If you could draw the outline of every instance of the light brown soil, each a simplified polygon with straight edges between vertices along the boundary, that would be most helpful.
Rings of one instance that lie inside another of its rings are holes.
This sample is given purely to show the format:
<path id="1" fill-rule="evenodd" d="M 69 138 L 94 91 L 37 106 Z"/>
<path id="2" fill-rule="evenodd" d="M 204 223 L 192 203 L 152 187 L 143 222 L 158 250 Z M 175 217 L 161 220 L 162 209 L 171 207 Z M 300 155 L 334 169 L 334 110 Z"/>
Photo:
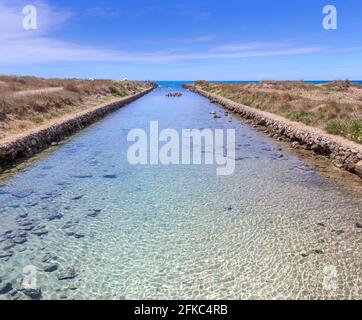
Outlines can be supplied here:
<path id="1" fill-rule="evenodd" d="M 123 97 L 133 95 L 144 90 L 150 83 L 141 82 L 102 80 L 57 79 L 44 79 L 32 77 L 12 77 L 0 76 L 0 139 L 4 139 L 11 136 L 36 128 L 49 123 L 53 120 L 91 108 L 104 102 L 108 102 Z"/>

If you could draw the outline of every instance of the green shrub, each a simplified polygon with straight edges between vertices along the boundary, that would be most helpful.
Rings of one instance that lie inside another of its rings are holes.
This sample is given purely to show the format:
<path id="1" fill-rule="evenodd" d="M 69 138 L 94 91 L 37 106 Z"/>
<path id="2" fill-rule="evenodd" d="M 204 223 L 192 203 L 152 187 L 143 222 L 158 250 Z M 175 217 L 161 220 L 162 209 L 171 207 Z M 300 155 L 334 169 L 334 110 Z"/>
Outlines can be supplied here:
<path id="1" fill-rule="evenodd" d="M 356 119 L 358 120 L 347 121 L 335 120 L 329 121 L 325 127 L 325 129 L 328 133 L 333 134 L 341 135 L 346 137 L 352 140 L 357 142 L 362 143 L 362 119 Z"/>
<path id="2" fill-rule="evenodd" d="M 326 132 L 332 134 L 345 135 L 347 132 L 348 127 L 346 123 L 340 120 L 331 120 L 326 124 L 325 129 Z"/>
<path id="3" fill-rule="evenodd" d="M 348 136 L 350 139 L 360 143 L 362 143 L 362 119 L 358 119 L 358 120 L 351 121 L 351 122 L 348 129 Z"/>
<path id="4" fill-rule="evenodd" d="M 312 121 L 310 117 L 311 116 L 304 112 L 296 112 L 298 113 L 293 113 L 289 115 L 289 120 L 290 118 L 293 122 L 294 121 L 302 122 L 307 125 L 311 124 Z"/>
<path id="5" fill-rule="evenodd" d="M 125 95 L 123 90 L 120 89 L 115 86 L 111 86 L 110 88 L 111 94 L 116 95 L 114 96 L 119 96 L 121 97 Z"/>

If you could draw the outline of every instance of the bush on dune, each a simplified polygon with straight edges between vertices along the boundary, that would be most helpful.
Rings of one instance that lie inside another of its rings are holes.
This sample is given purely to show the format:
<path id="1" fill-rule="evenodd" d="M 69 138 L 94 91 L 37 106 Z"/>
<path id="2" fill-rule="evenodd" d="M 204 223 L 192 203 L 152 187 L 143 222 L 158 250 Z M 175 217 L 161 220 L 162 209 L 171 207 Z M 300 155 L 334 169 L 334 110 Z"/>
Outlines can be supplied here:
<path id="1" fill-rule="evenodd" d="M 358 119 L 349 121 L 345 121 L 337 119 L 338 120 L 333 120 L 328 122 L 325 127 L 326 132 L 343 136 L 357 142 L 362 143 L 362 119 Z"/>

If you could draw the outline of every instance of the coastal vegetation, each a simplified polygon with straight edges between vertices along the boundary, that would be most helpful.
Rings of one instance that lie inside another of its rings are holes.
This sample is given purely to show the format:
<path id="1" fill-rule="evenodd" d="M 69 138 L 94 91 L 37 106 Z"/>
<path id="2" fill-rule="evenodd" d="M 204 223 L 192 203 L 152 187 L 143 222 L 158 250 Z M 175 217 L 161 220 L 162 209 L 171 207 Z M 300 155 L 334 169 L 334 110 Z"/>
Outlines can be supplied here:
<path id="1" fill-rule="evenodd" d="M 295 121 L 323 129 L 328 133 L 340 135 L 357 142 L 362 143 L 362 87 L 349 81 L 337 81 L 319 84 L 313 84 L 302 81 L 263 81 L 259 83 L 226 84 L 224 83 L 209 83 L 205 81 L 194 82 L 205 91 L 225 97 L 239 103 L 265 111 L 277 114 L 289 119 Z"/>
<path id="2" fill-rule="evenodd" d="M 98 104 L 107 102 L 122 97 L 133 95 L 145 89 L 149 84 L 145 82 L 117 81 L 111 80 L 91 80 L 69 79 L 47 79 L 32 77 L 22 77 L 0 76 L 0 139 L 4 138 L 10 135 L 18 133 L 34 128 L 62 116 L 80 111 L 85 110 Z"/>

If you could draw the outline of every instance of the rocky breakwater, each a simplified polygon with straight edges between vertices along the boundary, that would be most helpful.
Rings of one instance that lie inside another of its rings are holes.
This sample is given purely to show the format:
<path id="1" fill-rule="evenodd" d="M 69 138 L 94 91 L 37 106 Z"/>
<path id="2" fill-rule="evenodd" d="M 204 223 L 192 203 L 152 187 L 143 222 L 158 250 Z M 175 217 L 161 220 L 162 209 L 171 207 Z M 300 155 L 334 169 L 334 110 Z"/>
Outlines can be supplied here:
<path id="1" fill-rule="evenodd" d="M 156 87 L 153 85 L 139 93 L 119 99 L 113 102 L 100 105 L 87 110 L 76 113 L 56 120 L 51 123 L 17 136 L 0 141 L 0 172 L 6 168 L 23 160 L 31 157 L 36 154 L 66 138 L 104 117 L 108 114 L 152 91 Z"/>
<path id="2" fill-rule="evenodd" d="M 166 97 L 181 97 L 184 95 L 182 93 L 178 92 L 174 93 L 170 93 L 166 94 Z"/>
<path id="3" fill-rule="evenodd" d="M 314 152 L 315 154 L 322 155 L 330 159 L 334 165 L 357 175 L 362 179 L 362 145 L 353 142 L 341 137 L 327 134 L 323 130 L 305 125 L 301 123 L 290 121 L 280 116 L 259 110 L 234 102 L 231 100 L 212 93 L 207 92 L 203 90 L 198 86 L 188 86 L 187 88 L 194 92 L 199 94 L 207 98 L 212 102 L 220 105 L 227 109 L 240 115 L 244 118 L 250 121 L 250 123 L 256 126 L 261 126 L 266 128 L 265 133 L 277 139 L 290 142 L 293 148 L 302 148 Z"/>

